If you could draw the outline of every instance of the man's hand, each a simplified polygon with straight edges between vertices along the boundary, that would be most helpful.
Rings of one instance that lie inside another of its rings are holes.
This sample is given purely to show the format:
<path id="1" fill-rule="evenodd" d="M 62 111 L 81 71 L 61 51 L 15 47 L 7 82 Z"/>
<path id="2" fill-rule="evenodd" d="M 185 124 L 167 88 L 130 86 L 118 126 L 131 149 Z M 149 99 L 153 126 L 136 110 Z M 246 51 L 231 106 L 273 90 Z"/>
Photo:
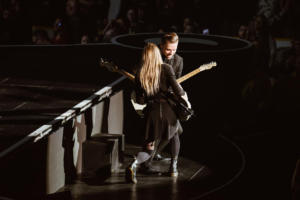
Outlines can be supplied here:
<path id="1" fill-rule="evenodd" d="M 191 110 L 191 105 L 188 99 L 187 93 L 186 93 L 180 97 L 185 101 L 185 102 L 189 109 L 190 108 Z"/>

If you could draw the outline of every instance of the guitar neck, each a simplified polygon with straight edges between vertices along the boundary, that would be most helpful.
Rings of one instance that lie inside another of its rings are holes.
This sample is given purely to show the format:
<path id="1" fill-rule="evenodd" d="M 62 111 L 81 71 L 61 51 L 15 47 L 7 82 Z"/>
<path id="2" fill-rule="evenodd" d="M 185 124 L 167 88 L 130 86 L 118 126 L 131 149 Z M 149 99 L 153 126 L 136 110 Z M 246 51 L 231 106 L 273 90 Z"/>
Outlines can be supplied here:
<path id="1" fill-rule="evenodd" d="M 135 80 L 135 76 L 128 72 L 122 69 L 118 69 L 117 72 L 125 76 L 132 81 L 134 81 Z"/>
<path id="2" fill-rule="evenodd" d="M 181 83 L 186 80 L 199 73 L 202 71 L 204 71 L 200 69 L 202 68 L 198 68 L 181 77 L 176 80 L 178 81 L 176 82 Z"/>
<path id="3" fill-rule="evenodd" d="M 194 76 L 204 70 L 200 69 L 202 68 L 198 68 L 181 77 L 176 80 L 179 83 L 181 83 L 190 78 Z M 119 73 L 125 76 L 131 80 L 132 81 L 136 80 L 135 79 L 135 76 L 128 72 L 122 69 L 119 69 L 118 72 Z"/>

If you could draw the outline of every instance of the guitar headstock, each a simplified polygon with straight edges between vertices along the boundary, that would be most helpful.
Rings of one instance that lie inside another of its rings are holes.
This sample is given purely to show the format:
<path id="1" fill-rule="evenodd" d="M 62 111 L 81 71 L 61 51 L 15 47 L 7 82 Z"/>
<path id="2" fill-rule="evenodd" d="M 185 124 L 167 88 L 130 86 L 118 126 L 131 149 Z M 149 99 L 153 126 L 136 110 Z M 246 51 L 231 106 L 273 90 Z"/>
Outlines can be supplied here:
<path id="1" fill-rule="evenodd" d="M 204 64 L 199 67 L 201 71 L 206 70 L 208 70 L 218 65 L 217 64 L 215 61 L 212 61 L 212 62 L 205 64 Z"/>
<path id="2" fill-rule="evenodd" d="M 100 62 L 99 63 L 101 67 L 106 67 L 109 71 L 116 72 L 118 70 L 118 66 L 113 63 L 113 62 L 105 60 L 106 59 L 100 58 Z"/>

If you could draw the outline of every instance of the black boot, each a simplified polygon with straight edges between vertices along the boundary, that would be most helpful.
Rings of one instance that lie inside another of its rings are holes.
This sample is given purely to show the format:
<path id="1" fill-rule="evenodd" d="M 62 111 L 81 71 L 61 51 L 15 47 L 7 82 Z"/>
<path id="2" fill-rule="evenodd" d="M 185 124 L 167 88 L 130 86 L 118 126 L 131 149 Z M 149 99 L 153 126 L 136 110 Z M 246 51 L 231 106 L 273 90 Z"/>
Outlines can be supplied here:
<path id="1" fill-rule="evenodd" d="M 177 164 L 177 160 L 179 159 L 175 158 L 173 158 L 172 157 L 171 162 L 169 170 L 169 173 L 171 177 L 177 177 L 178 175 Z"/>
<path id="2" fill-rule="evenodd" d="M 137 182 L 136 175 L 137 165 L 137 161 L 135 158 L 134 161 L 126 168 L 125 173 L 125 178 L 127 182 L 136 184 Z"/>

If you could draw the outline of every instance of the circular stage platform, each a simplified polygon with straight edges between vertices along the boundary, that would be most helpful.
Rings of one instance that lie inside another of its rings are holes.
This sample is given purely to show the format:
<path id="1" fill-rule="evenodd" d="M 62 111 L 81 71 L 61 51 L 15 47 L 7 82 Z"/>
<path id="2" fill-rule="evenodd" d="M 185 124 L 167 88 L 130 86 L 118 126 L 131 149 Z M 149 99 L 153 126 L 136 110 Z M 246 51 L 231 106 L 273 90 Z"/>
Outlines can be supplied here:
<path id="1" fill-rule="evenodd" d="M 179 38 L 178 54 L 185 53 L 194 53 L 221 52 L 236 51 L 240 51 L 251 47 L 251 43 L 247 41 L 231 37 L 215 35 L 186 34 L 180 33 L 178 34 Z M 112 43 L 128 48 L 133 49 L 141 50 L 146 43 L 151 42 L 156 44 L 160 44 L 160 38 L 164 35 L 161 33 L 139 33 L 141 34 L 121 35 L 116 37 L 112 39 Z"/>

